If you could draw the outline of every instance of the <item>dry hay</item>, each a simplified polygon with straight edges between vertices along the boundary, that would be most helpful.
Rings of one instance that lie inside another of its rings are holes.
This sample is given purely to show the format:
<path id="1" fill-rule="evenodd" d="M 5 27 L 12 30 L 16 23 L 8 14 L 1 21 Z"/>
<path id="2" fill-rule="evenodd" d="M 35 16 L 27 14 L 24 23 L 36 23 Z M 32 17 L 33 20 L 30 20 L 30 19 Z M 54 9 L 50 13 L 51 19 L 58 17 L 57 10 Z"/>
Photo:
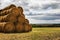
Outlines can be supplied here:
<path id="1" fill-rule="evenodd" d="M 16 17 L 9 14 L 8 15 L 2 16 L 0 16 L 0 22 L 16 22 L 17 20 L 17 18 Z"/>
<path id="2" fill-rule="evenodd" d="M 25 18 L 23 16 L 19 16 L 18 18 L 18 22 L 23 23 L 25 22 Z"/>
<path id="3" fill-rule="evenodd" d="M 22 23 L 18 23 L 15 28 L 16 32 L 23 32 L 24 28 L 23 24 Z"/>
<path id="4" fill-rule="evenodd" d="M 0 16 L 3 16 L 9 14 L 9 13 L 12 9 L 12 8 L 16 7 L 16 6 L 12 4 L 12 5 L 9 6 L 5 8 L 0 10 Z"/>
<path id="5" fill-rule="evenodd" d="M 0 22 L 0 32 L 3 32 L 4 30 L 5 24 L 7 23 L 3 22 Z"/>
<path id="6" fill-rule="evenodd" d="M 19 10 L 19 9 L 15 7 L 16 8 L 12 8 L 11 13 L 12 15 L 17 17 L 18 16 L 20 11 Z"/>
<path id="7" fill-rule="evenodd" d="M 19 11 L 20 11 L 20 15 L 23 14 L 23 8 L 22 7 L 18 7 Z"/>
<path id="8" fill-rule="evenodd" d="M 60 40 L 60 37 L 57 37 L 52 40 Z"/>
<path id="9" fill-rule="evenodd" d="M 20 15 L 18 15 L 18 17 L 21 16 L 25 18 L 25 15 L 23 13 Z"/>
<path id="10" fill-rule="evenodd" d="M 25 15 L 23 13 L 23 8 L 22 7 L 18 7 L 18 8 L 20 12 L 19 11 L 19 16 L 21 16 L 25 17 Z"/>
<path id="11" fill-rule="evenodd" d="M 29 24 L 29 20 L 27 19 L 25 19 L 25 23 L 28 24 Z"/>
<path id="12" fill-rule="evenodd" d="M 12 15 L 8 15 L 6 18 L 6 21 L 11 22 L 16 22 L 17 20 L 17 18 L 16 17 Z"/>
<path id="13" fill-rule="evenodd" d="M 29 23 L 29 31 L 32 31 L 32 27 Z"/>
<path id="14" fill-rule="evenodd" d="M 14 4 L 9 5 L 11 6 L 6 7 L 3 9 L 1 10 L 6 10 L 16 7 Z"/>
<path id="15" fill-rule="evenodd" d="M 25 27 L 24 31 L 27 32 L 31 31 L 32 29 L 32 27 L 28 24 L 24 24 L 24 29 Z"/>
<path id="16" fill-rule="evenodd" d="M 32 26 L 29 24 L 25 24 L 24 26 L 25 28 L 25 32 L 28 32 L 32 30 Z"/>
<path id="17" fill-rule="evenodd" d="M 14 32 L 15 28 L 14 24 L 10 22 L 9 21 L 6 25 L 5 23 L 4 32 L 8 33 L 13 32 Z"/>
<path id="18" fill-rule="evenodd" d="M 6 19 L 8 15 L 4 15 L 6 16 L 0 16 L 0 22 L 1 22 L 4 21 L 2 22 L 6 21 Z"/>
<path id="19" fill-rule="evenodd" d="M 0 16 L 3 16 L 8 14 L 10 12 L 7 10 L 2 11 L 0 12 Z"/>
<path id="20" fill-rule="evenodd" d="M 24 31 L 27 32 L 29 31 L 29 26 L 26 24 L 24 24 L 24 29 L 25 27 Z"/>

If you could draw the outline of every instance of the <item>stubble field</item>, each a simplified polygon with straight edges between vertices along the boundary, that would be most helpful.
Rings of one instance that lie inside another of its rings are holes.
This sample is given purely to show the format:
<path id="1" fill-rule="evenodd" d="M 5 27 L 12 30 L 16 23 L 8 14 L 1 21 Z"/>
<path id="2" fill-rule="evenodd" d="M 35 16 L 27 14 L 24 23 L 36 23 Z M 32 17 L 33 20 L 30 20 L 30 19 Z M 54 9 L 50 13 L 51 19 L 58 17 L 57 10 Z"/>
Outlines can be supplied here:
<path id="1" fill-rule="evenodd" d="M 33 28 L 31 32 L 23 33 L 0 33 L 0 40 L 60 40 L 60 28 Z"/>

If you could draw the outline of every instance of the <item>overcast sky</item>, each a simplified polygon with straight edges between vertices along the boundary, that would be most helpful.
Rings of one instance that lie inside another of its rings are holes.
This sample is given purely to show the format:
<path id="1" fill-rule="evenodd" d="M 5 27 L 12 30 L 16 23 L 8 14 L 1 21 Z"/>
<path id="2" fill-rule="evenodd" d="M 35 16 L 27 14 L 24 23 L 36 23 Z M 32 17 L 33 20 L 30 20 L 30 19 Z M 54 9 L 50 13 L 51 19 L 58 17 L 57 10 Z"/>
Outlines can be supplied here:
<path id="1" fill-rule="evenodd" d="M 0 9 L 2 9 L 6 7 L 7 6 L 12 5 L 10 4 L 15 4 L 17 6 L 22 6 L 24 10 L 24 13 L 26 17 L 30 22 L 30 23 L 35 24 L 44 24 L 48 23 L 46 24 L 56 23 L 60 23 L 60 0 L 0 0 Z"/>

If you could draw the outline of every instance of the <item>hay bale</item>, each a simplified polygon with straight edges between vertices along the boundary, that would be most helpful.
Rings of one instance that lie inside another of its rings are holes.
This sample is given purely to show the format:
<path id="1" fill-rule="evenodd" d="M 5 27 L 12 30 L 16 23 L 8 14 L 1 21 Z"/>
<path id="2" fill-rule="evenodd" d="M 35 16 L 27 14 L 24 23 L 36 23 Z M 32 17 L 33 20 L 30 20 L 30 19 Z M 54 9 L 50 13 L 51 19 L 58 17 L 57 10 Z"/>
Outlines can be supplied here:
<path id="1" fill-rule="evenodd" d="M 2 16 L 0 16 L 0 22 L 16 22 L 17 20 L 17 18 L 16 17 L 9 14 L 8 15 Z"/>
<path id="2" fill-rule="evenodd" d="M 27 28 L 29 28 L 27 24 L 24 24 L 24 31 L 27 32 L 30 30 Z"/>
<path id="3" fill-rule="evenodd" d="M 29 31 L 32 31 L 32 27 L 29 23 Z"/>
<path id="4" fill-rule="evenodd" d="M 25 18 L 23 16 L 19 16 L 17 20 L 19 21 L 17 22 L 24 23 L 25 22 Z"/>
<path id="5" fill-rule="evenodd" d="M 12 5 L 6 7 L 3 9 L 1 10 L 6 10 L 16 7 L 14 4 L 10 4 Z"/>
<path id="6" fill-rule="evenodd" d="M 25 30 L 23 31 L 28 32 L 32 30 L 32 29 L 31 25 L 27 24 L 24 24 L 24 26 Z"/>
<path id="7" fill-rule="evenodd" d="M 15 8 L 12 8 L 11 13 L 12 15 L 17 17 L 18 16 L 20 11 L 19 10 L 16 6 Z"/>
<path id="8" fill-rule="evenodd" d="M 25 17 L 25 15 L 23 13 L 23 8 L 22 7 L 18 7 L 20 12 L 19 11 L 19 16 L 21 16 Z"/>
<path id="9" fill-rule="evenodd" d="M 9 33 L 14 32 L 15 28 L 14 24 L 10 22 L 7 22 L 9 23 L 5 24 L 4 31 L 5 33 Z"/>
<path id="10" fill-rule="evenodd" d="M 5 22 L 8 15 L 4 15 L 6 16 L 0 16 L 0 22 L 3 22 L 1 21 Z"/>
<path id="11" fill-rule="evenodd" d="M 29 20 L 27 19 L 25 19 L 25 23 L 28 24 L 29 24 Z"/>
<path id="12" fill-rule="evenodd" d="M 22 15 L 18 15 L 24 17 L 25 19 L 25 15 L 24 14 L 20 14 Z"/>
<path id="13" fill-rule="evenodd" d="M 16 7 L 16 6 L 12 4 L 12 5 L 9 6 L 5 8 L 0 10 L 0 16 L 3 16 L 9 14 L 9 13 L 12 9 L 12 8 Z"/>
<path id="14" fill-rule="evenodd" d="M 23 8 L 22 7 L 18 7 L 19 11 L 20 11 L 20 15 L 23 14 Z"/>
<path id="15" fill-rule="evenodd" d="M 23 32 L 24 28 L 23 24 L 21 23 L 17 23 L 16 28 L 15 26 L 16 32 Z"/>
<path id="16" fill-rule="evenodd" d="M 2 11 L 0 12 L 0 16 L 3 16 L 9 14 L 9 11 L 7 10 Z"/>
<path id="17" fill-rule="evenodd" d="M 24 24 L 24 28 L 26 28 L 24 30 L 25 32 L 29 32 L 29 26 L 26 24 Z"/>
<path id="18" fill-rule="evenodd" d="M 3 32 L 4 30 L 5 24 L 7 23 L 3 22 L 0 22 L 0 32 Z"/>
<path id="19" fill-rule="evenodd" d="M 6 21 L 11 22 L 16 22 L 17 20 L 16 16 L 10 15 L 9 14 L 6 18 Z"/>

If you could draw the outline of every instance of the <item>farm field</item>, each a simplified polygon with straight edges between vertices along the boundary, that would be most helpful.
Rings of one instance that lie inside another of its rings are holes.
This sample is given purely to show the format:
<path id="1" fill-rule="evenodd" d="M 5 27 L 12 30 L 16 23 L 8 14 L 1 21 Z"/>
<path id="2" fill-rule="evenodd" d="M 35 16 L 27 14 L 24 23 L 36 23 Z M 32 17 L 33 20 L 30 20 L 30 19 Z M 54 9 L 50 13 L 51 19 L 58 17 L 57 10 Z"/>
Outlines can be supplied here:
<path id="1" fill-rule="evenodd" d="M 60 28 L 33 28 L 31 32 L 23 33 L 0 33 L 0 40 L 60 40 Z"/>

